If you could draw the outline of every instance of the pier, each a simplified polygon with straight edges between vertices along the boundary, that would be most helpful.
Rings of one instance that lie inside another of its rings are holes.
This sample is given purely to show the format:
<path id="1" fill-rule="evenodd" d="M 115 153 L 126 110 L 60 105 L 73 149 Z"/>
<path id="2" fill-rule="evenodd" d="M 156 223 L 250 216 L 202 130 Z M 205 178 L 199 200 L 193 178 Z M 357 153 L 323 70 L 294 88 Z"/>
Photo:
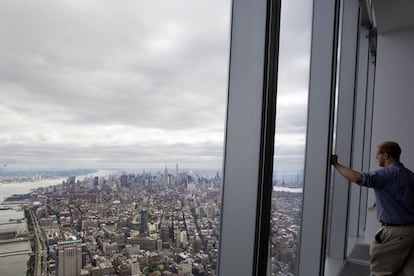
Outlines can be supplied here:
<path id="1" fill-rule="evenodd" d="M 32 253 L 31 250 L 24 249 L 26 250 L 21 250 L 13 251 L 5 253 L 0 253 L 0 258 L 3 257 L 13 256 L 22 255 L 28 255 Z"/>
<path id="2" fill-rule="evenodd" d="M 22 238 L 17 238 L 4 240 L 0 240 L 0 244 L 14 243 L 19 242 L 25 242 L 29 240 L 27 237 L 20 237 Z"/>

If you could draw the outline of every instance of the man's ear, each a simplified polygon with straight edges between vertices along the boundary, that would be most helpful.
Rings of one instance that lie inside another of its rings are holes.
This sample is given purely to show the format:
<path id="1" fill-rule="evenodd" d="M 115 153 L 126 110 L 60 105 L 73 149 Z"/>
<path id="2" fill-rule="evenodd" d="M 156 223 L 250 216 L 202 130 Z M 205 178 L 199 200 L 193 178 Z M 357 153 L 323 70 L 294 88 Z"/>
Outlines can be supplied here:
<path id="1" fill-rule="evenodd" d="M 390 157 L 388 153 L 384 153 L 384 157 L 385 159 L 389 159 L 389 157 Z"/>

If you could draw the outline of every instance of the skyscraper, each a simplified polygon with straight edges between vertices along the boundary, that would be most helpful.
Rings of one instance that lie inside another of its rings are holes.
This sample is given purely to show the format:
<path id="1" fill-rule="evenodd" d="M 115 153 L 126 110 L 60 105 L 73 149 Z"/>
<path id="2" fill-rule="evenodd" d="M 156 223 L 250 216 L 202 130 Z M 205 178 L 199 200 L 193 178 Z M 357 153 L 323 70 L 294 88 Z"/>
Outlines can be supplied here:
<path id="1" fill-rule="evenodd" d="M 141 220 L 140 231 L 141 235 L 147 235 L 148 233 L 148 211 L 147 209 L 143 209 L 142 211 L 141 209 Z"/>
<path id="2" fill-rule="evenodd" d="M 168 173 L 167 166 L 165 166 L 163 178 L 164 179 L 164 183 L 163 183 L 166 187 L 168 184 Z"/>
<path id="3" fill-rule="evenodd" d="M 58 276 L 79 276 L 81 271 L 82 265 L 82 246 L 80 240 L 72 240 L 66 241 L 58 242 Z"/>
<path id="4" fill-rule="evenodd" d="M 97 176 L 95 176 L 93 180 L 93 186 L 95 186 L 95 187 L 99 185 L 99 177 Z"/>
<path id="5" fill-rule="evenodd" d="M 128 176 L 125 174 L 124 173 L 121 177 L 121 187 L 128 187 Z"/>
<path id="6" fill-rule="evenodd" d="M 179 183 L 179 175 L 178 166 L 178 162 L 176 165 L 176 177 L 175 184 L 178 185 Z"/>

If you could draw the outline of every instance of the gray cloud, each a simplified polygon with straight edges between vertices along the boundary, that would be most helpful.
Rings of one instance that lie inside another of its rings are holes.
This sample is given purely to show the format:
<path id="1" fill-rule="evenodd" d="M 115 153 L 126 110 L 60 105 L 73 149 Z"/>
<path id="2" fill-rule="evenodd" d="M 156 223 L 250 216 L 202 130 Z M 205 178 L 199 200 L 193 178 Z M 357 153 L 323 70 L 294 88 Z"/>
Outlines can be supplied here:
<path id="1" fill-rule="evenodd" d="M 73 121 L 123 122 L 142 125 L 148 124 L 148 117 L 152 118 L 150 124 L 163 128 L 179 124 L 180 120 L 168 121 L 169 116 L 162 116 L 169 112 L 169 108 L 178 109 L 184 108 L 193 115 L 189 117 L 187 112 L 181 112 L 181 117 L 188 119 L 178 127 L 191 128 L 200 123 L 211 122 L 212 117 L 195 111 L 204 109 L 215 102 L 217 97 L 221 102 L 218 112 L 223 122 L 228 53 L 229 3 L 217 1 L 199 6 L 187 1 L 186 9 L 171 6 L 171 10 L 165 10 L 166 3 L 140 5 L 131 1 L 128 9 L 114 2 L 96 3 L 101 8 L 88 10 L 81 4 L 75 5 L 68 2 L 57 4 L 52 1 L 44 1 L 45 6 L 39 5 L 20 7 L 16 4 L 2 7 L 3 11 L 12 9 L 3 19 L 1 33 L 4 40 L 4 62 L 0 69 L 2 78 L 7 87 L 3 90 L 18 96 L 18 103 L 24 101 L 61 107 L 60 113 L 72 113 Z M 38 12 L 29 14 L 25 11 L 31 8 Z M 206 10 L 215 13 L 214 19 Z M 12 108 L 19 108 L 16 103 Z M 188 118 L 194 118 L 190 123 Z"/>
<path id="2" fill-rule="evenodd" d="M 35 1 L 0 1 L 0 93 L 2 100 L 0 104 L 0 151 L 6 161 L 16 167 L 146 167 L 180 163 L 196 167 L 221 168 L 224 133 L 229 51 L 231 2 L 219 0 L 202 2 L 189 0 L 182 0 L 179 5 L 171 1 L 123 1 L 97 0 Z M 282 40 L 290 41 L 289 45 L 281 44 L 279 103 L 278 118 L 278 146 L 291 150 L 286 155 L 296 156 L 294 144 L 285 146 L 286 137 L 300 137 L 294 139 L 301 150 L 306 119 L 306 101 L 289 103 L 289 95 L 301 95 L 306 91 L 308 58 L 303 53 L 310 33 L 303 33 L 303 22 L 293 21 L 287 15 L 283 24 Z M 309 20 L 303 15 L 299 20 Z M 285 6 L 287 12 L 292 8 Z"/>
<path id="3" fill-rule="evenodd" d="M 282 10 L 279 57 L 278 94 L 278 103 L 276 123 L 275 152 L 274 167 L 274 171 L 299 170 L 303 169 L 304 159 L 307 115 L 307 90 L 309 78 L 310 29 L 312 1 L 287 1 L 282 1 Z"/>
<path id="4" fill-rule="evenodd" d="M 182 167 L 191 168 L 209 168 L 222 169 L 216 164 L 220 164 L 223 149 L 216 143 L 208 142 L 192 145 L 184 143 L 167 144 L 154 142 L 156 143 L 146 143 L 131 145 L 116 145 L 116 144 L 101 146 L 81 146 L 75 147 L 71 144 L 35 144 L 31 145 L 13 144 L 13 147 L 7 146 L 0 146 L 0 150 L 8 155 L 4 159 L 10 169 L 17 166 L 24 167 L 31 167 L 35 162 L 38 168 L 55 168 L 76 167 L 133 169 L 152 168 L 162 168 L 167 165 L 171 168 L 178 164 Z"/>

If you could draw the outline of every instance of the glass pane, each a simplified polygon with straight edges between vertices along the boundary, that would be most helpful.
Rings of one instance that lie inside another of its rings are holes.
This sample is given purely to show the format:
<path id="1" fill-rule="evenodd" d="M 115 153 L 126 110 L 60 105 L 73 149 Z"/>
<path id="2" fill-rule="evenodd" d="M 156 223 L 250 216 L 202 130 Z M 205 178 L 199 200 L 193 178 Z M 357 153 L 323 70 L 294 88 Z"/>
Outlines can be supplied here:
<path id="1" fill-rule="evenodd" d="M 230 0 L 196 1 L 159 1 L 71 0 L 55 1 L 0 1 L 0 143 L 0 200 L 6 204 L 0 211 L 0 236 L 12 242 L 0 245 L 0 253 L 11 256 L 0 258 L 0 270 L 6 275 L 24 275 L 27 264 L 34 275 L 74 270 L 82 275 L 132 275 L 145 275 L 157 271 L 166 275 L 215 275 L 219 247 L 222 164 L 228 71 L 231 5 Z M 29 242 L 28 230 L 36 233 L 34 242 Z M 22 223 L 25 213 L 29 226 Z M 26 213 L 21 209 L 22 204 L 27 206 Z M 30 250 L 39 252 L 31 257 Z M 16 242 L 21 237 L 25 242 Z"/>
<path id="2" fill-rule="evenodd" d="M 282 0 L 278 83 L 275 148 L 272 205 L 271 238 L 271 275 L 297 275 L 299 240 L 301 220 L 303 176 L 307 113 L 307 106 L 309 71 L 309 63 L 311 24 L 312 1 L 286 1 Z"/>

